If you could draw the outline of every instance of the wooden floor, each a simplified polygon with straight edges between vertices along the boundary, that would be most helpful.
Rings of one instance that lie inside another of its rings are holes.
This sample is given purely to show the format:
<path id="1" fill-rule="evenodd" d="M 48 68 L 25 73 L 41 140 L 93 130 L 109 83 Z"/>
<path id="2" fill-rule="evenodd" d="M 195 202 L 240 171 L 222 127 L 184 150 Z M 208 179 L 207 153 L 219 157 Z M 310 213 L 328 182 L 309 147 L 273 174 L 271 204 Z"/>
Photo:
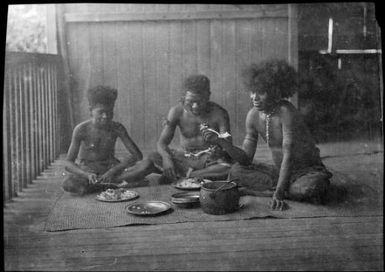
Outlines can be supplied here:
<path id="1" fill-rule="evenodd" d="M 99 229 L 78 230 L 48 233 L 40 230 L 56 198 L 55 194 L 60 190 L 61 180 L 57 166 L 53 165 L 18 196 L 4 207 L 4 249 L 6 270 L 68 270 L 72 271 L 97 270 L 123 270 L 127 271 L 152 270 L 299 270 L 383 270 L 383 216 L 367 217 L 332 217 L 297 219 L 263 219 L 217 222 L 200 222 L 142 226 L 135 226 Z"/>

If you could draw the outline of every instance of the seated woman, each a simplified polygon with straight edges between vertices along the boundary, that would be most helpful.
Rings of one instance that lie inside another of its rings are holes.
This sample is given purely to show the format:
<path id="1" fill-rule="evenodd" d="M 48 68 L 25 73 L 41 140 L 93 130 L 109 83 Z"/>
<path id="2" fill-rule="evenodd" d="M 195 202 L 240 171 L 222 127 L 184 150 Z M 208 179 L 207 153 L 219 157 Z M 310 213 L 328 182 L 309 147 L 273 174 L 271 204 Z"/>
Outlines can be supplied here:
<path id="1" fill-rule="evenodd" d="M 320 158 L 319 149 L 315 146 L 315 142 L 304 122 L 302 117 L 295 107 L 288 101 L 283 99 L 292 96 L 296 89 L 296 71 L 284 61 L 276 60 L 270 60 L 257 65 L 253 64 L 244 71 L 243 76 L 244 87 L 249 92 L 253 106 L 249 111 L 246 118 L 246 135 L 243 142 L 242 150 L 234 146 L 229 141 L 224 141 L 206 129 L 201 129 L 206 141 L 220 145 L 238 163 L 233 166 L 228 178 L 237 178 L 240 185 L 250 190 L 261 191 L 270 189 L 274 191 L 270 208 L 284 210 L 287 206 L 284 199 L 322 203 L 327 193 L 332 175 L 326 168 Z M 261 163 L 252 164 L 257 147 L 258 135 L 266 142 L 271 152 L 275 167 L 269 167 Z"/>

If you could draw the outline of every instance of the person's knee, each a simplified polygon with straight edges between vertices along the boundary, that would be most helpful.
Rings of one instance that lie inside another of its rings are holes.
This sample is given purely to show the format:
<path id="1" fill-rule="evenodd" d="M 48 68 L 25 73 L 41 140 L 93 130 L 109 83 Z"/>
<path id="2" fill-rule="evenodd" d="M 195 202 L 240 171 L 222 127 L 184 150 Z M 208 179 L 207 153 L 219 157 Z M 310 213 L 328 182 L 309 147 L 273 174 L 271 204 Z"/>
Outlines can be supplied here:
<path id="1" fill-rule="evenodd" d="M 86 184 L 80 180 L 78 180 L 71 175 L 65 177 L 62 184 L 62 187 L 64 191 L 72 193 L 84 194 L 84 193 L 86 190 L 87 184 Z"/>

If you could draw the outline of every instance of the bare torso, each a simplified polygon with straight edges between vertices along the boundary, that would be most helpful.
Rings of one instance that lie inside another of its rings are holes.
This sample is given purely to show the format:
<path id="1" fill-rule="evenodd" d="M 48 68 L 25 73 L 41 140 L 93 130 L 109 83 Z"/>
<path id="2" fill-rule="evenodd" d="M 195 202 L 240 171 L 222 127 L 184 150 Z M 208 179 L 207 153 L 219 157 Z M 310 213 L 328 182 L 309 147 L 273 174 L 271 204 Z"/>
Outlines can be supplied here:
<path id="1" fill-rule="evenodd" d="M 283 156 L 282 146 L 285 138 L 290 138 L 290 145 L 292 157 L 291 158 L 293 170 L 294 170 L 321 163 L 319 155 L 319 149 L 315 146 L 315 142 L 300 114 L 290 102 L 283 101 L 280 106 L 280 108 L 276 113 L 271 115 L 269 125 L 269 147 L 272 153 L 272 157 L 275 164 L 279 169 L 281 165 Z M 255 121 L 255 127 L 259 135 L 267 142 L 266 123 L 266 116 L 262 111 L 255 115 L 257 117 Z M 290 124 L 284 131 L 281 119 L 282 110 L 290 114 Z"/>
<path id="2" fill-rule="evenodd" d="M 202 150 L 207 148 L 211 145 L 205 142 L 200 131 L 200 126 L 202 123 L 206 124 L 211 128 L 221 133 L 228 132 L 230 133 L 230 130 L 228 122 L 228 117 L 227 113 L 223 108 L 216 104 L 210 101 L 207 111 L 203 114 L 199 116 L 194 115 L 189 112 L 184 110 L 182 106 L 178 106 L 177 114 L 179 114 L 176 125 L 180 128 L 180 144 L 182 149 L 187 150 Z"/>
<path id="3" fill-rule="evenodd" d="M 103 128 L 99 128 L 94 126 L 91 121 L 86 121 L 81 124 L 79 132 L 79 139 L 81 142 L 78 158 L 89 161 L 102 161 L 110 159 L 114 156 L 114 149 L 117 137 L 119 136 L 118 131 L 120 124 L 116 122 L 112 122 L 109 127 Z"/>

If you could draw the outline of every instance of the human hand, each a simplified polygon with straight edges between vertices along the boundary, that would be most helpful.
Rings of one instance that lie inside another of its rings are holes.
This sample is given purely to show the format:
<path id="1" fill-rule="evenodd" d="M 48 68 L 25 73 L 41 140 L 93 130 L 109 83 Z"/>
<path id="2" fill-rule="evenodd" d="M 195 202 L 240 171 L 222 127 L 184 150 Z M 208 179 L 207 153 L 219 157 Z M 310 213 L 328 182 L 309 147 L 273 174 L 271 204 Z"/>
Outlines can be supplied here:
<path id="1" fill-rule="evenodd" d="M 89 184 L 96 184 L 98 182 L 97 179 L 97 175 L 94 173 L 89 173 L 88 176 L 88 180 Z"/>
<path id="2" fill-rule="evenodd" d="M 279 210 L 282 211 L 288 209 L 288 205 L 287 204 L 284 200 L 284 192 L 280 190 L 276 190 L 273 195 L 272 200 L 270 203 L 271 209 L 275 210 Z"/>
<path id="3" fill-rule="evenodd" d="M 108 171 L 106 172 L 99 178 L 98 182 L 103 183 L 111 183 L 112 179 L 113 181 L 114 173 L 112 171 Z"/>
<path id="4" fill-rule="evenodd" d="M 217 144 L 218 138 L 219 140 L 219 134 L 214 130 L 207 127 L 209 126 L 205 126 L 203 124 L 200 128 L 201 133 L 205 141 L 211 144 Z"/>
<path id="5" fill-rule="evenodd" d="M 168 178 L 175 179 L 176 177 L 175 168 L 174 164 L 171 159 L 163 159 L 163 172 L 164 176 Z"/>

